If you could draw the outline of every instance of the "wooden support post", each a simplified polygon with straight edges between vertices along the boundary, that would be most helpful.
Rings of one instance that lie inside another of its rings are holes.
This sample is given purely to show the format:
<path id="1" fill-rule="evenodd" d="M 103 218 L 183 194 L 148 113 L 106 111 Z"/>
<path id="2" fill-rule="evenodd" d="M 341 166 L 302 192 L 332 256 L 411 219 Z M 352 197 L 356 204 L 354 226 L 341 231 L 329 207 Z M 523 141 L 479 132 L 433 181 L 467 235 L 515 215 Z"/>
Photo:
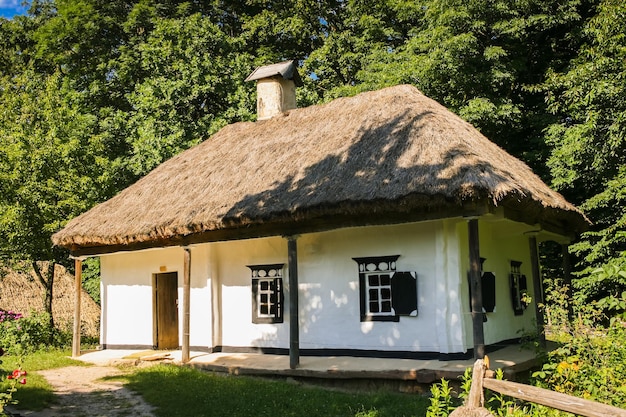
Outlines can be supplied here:
<path id="1" fill-rule="evenodd" d="M 574 321 L 573 300 L 573 293 L 571 275 L 571 261 L 569 251 L 569 244 L 562 244 L 562 262 L 564 283 L 567 287 L 567 292 L 566 294 L 567 300 L 568 320 L 571 325 Z"/>
<path id="2" fill-rule="evenodd" d="M 544 313 L 543 315 L 544 302 L 542 280 L 539 263 L 537 240 L 535 235 L 531 235 L 529 238 L 529 243 L 531 262 L 533 286 L 535 311 L 536 322 L 540 346 L 544 348 L 546 347 L 546 343 L 544 323 Z"/>
<path id="3" fill-rule="evenodd" d="M 298 274 L 297 241 L 295 236 L 287 236 L 288 246 L 288 262 L 289 284 L 290 306 L 289 305 L 290 335 L 289 355 L 290 357 L 290 368 L 295 370 L 299 363 L 299 313 Z"/>
<path id="4" fill-rule="evenodd" d="M 481 280 L 479 240 L 478 219 L 471 219 L 468 223 L 469 241 L 470 273 L 471 316 L 472 314 L 474 350 L 474 359 L 484 359 L 485 353 L 483 319 L 482 285 Z"/>
<path id="5" fill-rule="evenodd" d="M 183 283 L 183 327 L 182 350 L 182 362 L 185 363 L 189 362 L 190 358 L 190 295 L 191 255 L 190 248 L 186 247 L 184 249 L 184 260 Z"/>
<path id="6" fill-rule="evenodd" d="M 79 357 L 81 350 L 81 303 L 82 281 L 82 259 L 76 257 L 75 262 L 75 296 L 74 315 L 73 332 L 72 353 L 72 357 Z"/>

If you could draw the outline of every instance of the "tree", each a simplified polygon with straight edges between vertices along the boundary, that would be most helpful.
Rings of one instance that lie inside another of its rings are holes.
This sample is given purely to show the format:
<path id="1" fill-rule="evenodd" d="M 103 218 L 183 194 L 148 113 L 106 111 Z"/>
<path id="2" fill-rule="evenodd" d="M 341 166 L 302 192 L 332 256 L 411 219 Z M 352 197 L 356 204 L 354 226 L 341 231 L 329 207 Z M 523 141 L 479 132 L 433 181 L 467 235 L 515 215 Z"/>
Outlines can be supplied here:
<path id="1" fill-rule="evenodd" d="M 252 65 L 252 58 L 236 51 L 241 41 L 226 36 L 218 26 L 199 14 L 172 19 L 158 19 L 153 22 L 153 30 L 145 39 L 131 47 L 123 49 L 116 72 L 122 77 L 143 74 L 140 78 L 135 78 L 133 90 L 126 95 L 128 109 L 120 108 L 115 111 L 115 119 L 124 121 L 123 131 L 129 148 L 129 154 L 125 160 L 132 172 L 137 175 L 145 174 L 165 160 L 207 138 L 222 127 L 234 121 L 249 120 L 253 117 L 252 93 L 254 85 L 243 83 Z"/>
<path id="2" fill-rule="evenodd" d="M 0 235 L 4 236 L 0 243 L 0 258 L 6 262 L 28 262 L 34 270 L 39 281 L 45 289 L 45 307 L 52 323 L 52 295 L 55 263 L 66 263 L 67 253 L 51 246 L 50 236 L 69 219 L 84 211 L 102 198 L 100 193 L 111 179 L 108 163 L 99 153 L 103 148 L 98 136 L 92 134 L 96 121 L 94 117 L 81 112 L 78 95 L 58 72 L 48 76 L 26 69 L 22 74 L 1 77 L 0 82 Z"/>
<path id="3" fill-rule="evenodd" d="M 581 207 L 594 222 L 592 229 L 583 235 L 580 241 L 571 247 L 573 252 L 579 256 L 587 274 L 597 268 L 609 268 L 626 255 L 626 108 L 626 4 L 618 0 L 605 0 L 599 5 L 597 13 L 584 27 L 585 44 L 565 71 L 551 72 L 545 85 L 550 111 L 558 117 L 558 121 L 549 126 L 546 132 L 546 139 L 552 150 L 548 164 L 554 178 L 553 185 L 573 201 L 579 203 Z M 578 281 L 583 292 L 593 296 L 598 295 L 596 290 L 598 273 Z M 606 291 L 619 294 L 626 289 L 622 281 L 616 280 L 616 284 Z"/>
<path id="4" fill-rule="evenodd" d="M 523 2 L 468 0 L 428 0 L 417 5 L 413 2 L 389 1 L 383 6 L 347 7 L 353 13 L 346 33 L 330 33 L 326 44 L 306 60 L 305 67 L 323 79 L 316 83 L 332 97 L 404 83 L 413 84 L 426 94 L 454 111 L 512 154 L 522 159 L 549 182 L 550 177 L 544 165 L 549 153 L 541 131 L 555 119 L 547 112 L 543 94 L 532 87 L 543 82 L 547 68 L 563 68 L 574 55 L 580 40 L 579 27 L 589 13 L 589 6 L 579 0 L 559 1 L 532 0 Z M 327 74 L 338 74 L 338 80 L 328 83 Z"/>
<path id="5" fill-rule="evenodd" d="M 29 16 L 0 21 L 0 53 L 5 57 L 0 64 L 0 141 L 2 232 L 11 237 L 1 244 L 7 259 L 12 245 L 20 249 L 14 252 L 32 260 L 60 259 L 52 248 L 35 245 L 74 216 L 118 192 L 168 158 L 210 136 L 227 123 L 254 119 L 254 85 L 242 81 L 255 66 L 287 59 L 300 59 L 305 87 L 297 92 L 301 106 L 400 83 L 411 83 L 467 120 L 509 152 L 525 161 L 547 182 L 552 181 L 573 202 L 580 203 L 597 225 L 575 248 L 588 267 L 616 257 L 624 248 L 624 182 L 624 68 L 624 7 L 616 0 L 424 0 L 419 2 L 400 0 L 244 0 L 200 2 L 177 0 L 34 0 Z"/>

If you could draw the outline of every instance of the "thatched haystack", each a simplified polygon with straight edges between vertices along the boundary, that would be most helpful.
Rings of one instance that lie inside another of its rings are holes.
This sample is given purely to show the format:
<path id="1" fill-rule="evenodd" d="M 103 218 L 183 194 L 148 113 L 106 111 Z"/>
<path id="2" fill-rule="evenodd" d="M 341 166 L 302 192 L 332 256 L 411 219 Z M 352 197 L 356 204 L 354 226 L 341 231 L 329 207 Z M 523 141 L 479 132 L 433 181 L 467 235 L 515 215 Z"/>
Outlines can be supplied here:
<path id="1" fill-rule="evenodd" d="M 210 139 L 174 157 L 116 196 L 69 222 L 65 228 L 53 236 L 54 243 L 84 254 L 242 238 L 242 233 L 250 237 L 306 232 L 306 227 L 316 223 L 317 230 L 352 225 L 411 221 L 468 214 L 467 207 L 509 207 L 530 224 L 552 224 L 574 234 L 586 229 L 588 222 L 582 213 L 546 185 L 522 162 L 505 152 L 469 124 L 412 86 L 401 85 L 332 101 L 328 104 L 292 110 L 267 120 L 232 124 L 222 129 Z"/>
<path id="2" fill-rule="evenodd" d="M 0 309 L 20 312 L 26 317 L 33 311 L 44 312 L 44 305 L 45 291 L 33 273 L 29 274 L 14 272 L 10 272 L 0 278 Z M 53 315 L 56 326 L 62 329 L 71 331 L 74 317 L 74 278 L 62 265 L 56 265 L 53 289 Z M 83 289 L 81 297 L 81 321 L 82 335 L 90 337 L 99 337 L 100 307 Z"/>

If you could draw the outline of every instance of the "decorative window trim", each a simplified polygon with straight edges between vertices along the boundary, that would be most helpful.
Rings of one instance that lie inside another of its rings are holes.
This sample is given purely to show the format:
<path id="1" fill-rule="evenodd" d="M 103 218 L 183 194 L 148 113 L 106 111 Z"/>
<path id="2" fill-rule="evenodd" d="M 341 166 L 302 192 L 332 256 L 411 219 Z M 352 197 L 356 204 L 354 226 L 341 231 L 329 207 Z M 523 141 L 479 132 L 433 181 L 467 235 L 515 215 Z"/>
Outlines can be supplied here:
<path id="1" fill-rule="evenodd" d="M 396 271 L 396 262 L 400 255 L 390 256 L 362 257 L 352 259 L 358 264 L 359 274 L 360 309 L 360 321 L 389 321 L 398 322 L 401 316 L 417 316 L 417 274 L 413 272 L 402 272 Z"/>
<path id="2" fill-rule="evenodd" d="M 284 319 L 283 315 L 284 305 L 283 280 L 283 272 L 284 264 L 266 264 L 262 265 L 248 265 L 247 267 L 251 270 L 252 288 L 252 323 L 283 323 Z"/>

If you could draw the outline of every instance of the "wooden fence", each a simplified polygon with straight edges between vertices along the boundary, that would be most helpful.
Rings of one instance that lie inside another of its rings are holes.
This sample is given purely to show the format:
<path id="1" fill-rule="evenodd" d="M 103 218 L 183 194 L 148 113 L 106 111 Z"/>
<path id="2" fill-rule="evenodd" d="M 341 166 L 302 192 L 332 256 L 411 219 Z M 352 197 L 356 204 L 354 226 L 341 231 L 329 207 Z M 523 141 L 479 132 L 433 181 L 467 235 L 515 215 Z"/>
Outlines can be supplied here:
<path id="1" fill-rule="evenodd" d="M 488 372 L 488 357 L 483 360 L 479 359 L 475 363 L 473 369 L 472 382 L 469 394 L 465 404 L 451 413 L 450 417 L 482 417 L 493 416 L 484 407 L 484 389 L 488 389 L 511 397 L 587 417 L 626 417 L 626 410 L 592 401 L 540 388 L 514 382 L 494 379 L 493 372 Z"/>

